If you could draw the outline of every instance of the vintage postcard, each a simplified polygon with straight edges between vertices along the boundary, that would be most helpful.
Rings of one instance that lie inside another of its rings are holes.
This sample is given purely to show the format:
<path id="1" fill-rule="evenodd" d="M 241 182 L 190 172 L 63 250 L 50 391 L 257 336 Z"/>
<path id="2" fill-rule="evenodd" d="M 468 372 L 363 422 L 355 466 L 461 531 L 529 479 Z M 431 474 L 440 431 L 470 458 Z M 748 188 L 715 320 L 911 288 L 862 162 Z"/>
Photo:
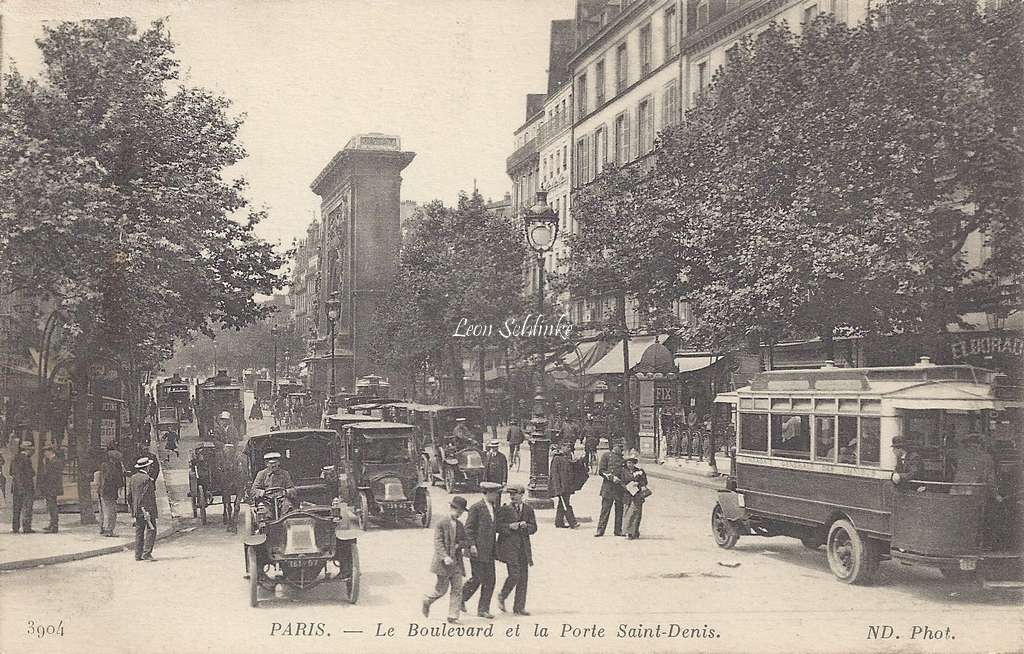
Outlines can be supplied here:
<path id="1" fill-rule="evenodd" d="M 1024 652 L 1024 184 L 1024 2 L 1006 0 L 0 0 L 0 654 L 551 652 L 970 654 Z"/>

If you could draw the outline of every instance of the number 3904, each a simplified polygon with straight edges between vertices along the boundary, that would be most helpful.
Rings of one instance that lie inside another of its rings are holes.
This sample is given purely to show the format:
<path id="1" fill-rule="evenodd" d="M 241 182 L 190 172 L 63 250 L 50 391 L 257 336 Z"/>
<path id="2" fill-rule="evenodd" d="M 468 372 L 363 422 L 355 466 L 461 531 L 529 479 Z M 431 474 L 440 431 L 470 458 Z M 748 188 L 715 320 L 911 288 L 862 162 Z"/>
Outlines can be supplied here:
<path id="1" fill-rule="evenodd" d="M 27 624 L 28 628 L 27 635 L 41 639 L 48 636 L 64 636 L 63 622 L 62 620 L 55 624 L 42 624 L 29 620 Z"/>

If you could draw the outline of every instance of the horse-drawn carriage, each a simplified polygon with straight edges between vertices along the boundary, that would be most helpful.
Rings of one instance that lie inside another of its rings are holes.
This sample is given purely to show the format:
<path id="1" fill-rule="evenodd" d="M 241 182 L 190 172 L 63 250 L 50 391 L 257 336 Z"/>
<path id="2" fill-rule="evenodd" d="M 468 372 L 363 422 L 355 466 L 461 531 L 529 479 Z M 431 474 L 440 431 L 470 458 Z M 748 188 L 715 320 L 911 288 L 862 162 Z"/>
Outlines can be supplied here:
<path id="1" fill-rule="evenodd" d="M 189 454 L 189 495 L 191 500 L 193 517 L 199 516 L 203 525 L 207 525 L 207 508 L 218 503 L 214 498 L 221 497 L 220 503 L 224 508 L 224 522 L 231 520 L 231 507 L 233 495 L 242 492 L 241 484 L 244 474 L 240 469 L 234 444 L 222 445 L 208 441 L 201 441 Z"/>

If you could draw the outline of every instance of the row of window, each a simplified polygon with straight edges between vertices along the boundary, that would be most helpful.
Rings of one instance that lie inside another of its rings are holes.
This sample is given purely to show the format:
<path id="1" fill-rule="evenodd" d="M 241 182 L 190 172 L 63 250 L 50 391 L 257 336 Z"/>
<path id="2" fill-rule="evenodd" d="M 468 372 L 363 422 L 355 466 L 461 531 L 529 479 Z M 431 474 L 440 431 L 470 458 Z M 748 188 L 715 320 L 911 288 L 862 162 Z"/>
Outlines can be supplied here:
<path id="1" fill-rule="evenodd" d="M 628 37 L 615 46 L 613 58 L 614 67 L 613 96 L 622 93 L 632 83 L 649 75 L 655 68 L 654 57 L 653 28 L 649 20 L 639 28 L 638 35 L 639 77 L 633 80 L 630 75 L 630 53 Z M 602 58 L 594 66 L 594 91 L 593 95 L 594 105 L 590 104 L 590 93 L 588 75 L 584 72 L 577 76 L 574 91 L 576 102 L 576 117 L 581 118 L 604 105 L 607 100 L 608 81 L 606 71 L 606 59 Z M 662 62 L 668 61 L 678 53 L 679 22 L 675 5 L 665 9 L 662 15 L 662 43 L 664 52 Z"/>
<path id="2" fill-rule="evenodd" d="M 653 150 L 656 136 L 655 105 L 653 96 L 648 96 L 640 100 L 635 111 L 627 110 L 617 115 L 612 124 L 612 133 L 608 134 L 608 126 L 603 124 L 591 133 L 582 135 L 577 138 L 574 151 L 574 185 L 579 186 L 590 182 L 601 173 L 609 161 L 621 166 L 638 157 L 644 156 Z M 675 79 L 664 87 L 661 99 L 661 130 L 679 120 L 679 85 Z"/>
<path id="3" fill-rule="evenodd" d="M 564 146 L 560 149 L 556 148 L 541 160 L 541 176 L 543 180 L 548 180 L 560 173 L 568 170 L 568 146 Z"/>
<path id="4" fill-rule="evenodd" d="M 880 418 L 871 416 L 771 413 L 740 413 L 738 451 L 767 454 L 774 457 L 866 466 L 878 466 L 880 462 Z"/>

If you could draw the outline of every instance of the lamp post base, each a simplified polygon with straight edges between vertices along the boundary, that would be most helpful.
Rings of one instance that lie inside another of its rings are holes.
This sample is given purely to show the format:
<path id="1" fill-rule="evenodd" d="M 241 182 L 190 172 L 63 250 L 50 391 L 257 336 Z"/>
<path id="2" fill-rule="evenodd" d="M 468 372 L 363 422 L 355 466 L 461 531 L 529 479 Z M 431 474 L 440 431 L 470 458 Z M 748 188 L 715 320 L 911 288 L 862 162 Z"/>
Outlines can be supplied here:
<path id="1" fill-rule="evenodd" d="M 525 499 L 526 504 L 536 510 L 549 510 L 554 508 L 554 501 L 548 495 L 547 489 L 540 490 L 538 489 L 528 489 L 527 496 Z"/>

